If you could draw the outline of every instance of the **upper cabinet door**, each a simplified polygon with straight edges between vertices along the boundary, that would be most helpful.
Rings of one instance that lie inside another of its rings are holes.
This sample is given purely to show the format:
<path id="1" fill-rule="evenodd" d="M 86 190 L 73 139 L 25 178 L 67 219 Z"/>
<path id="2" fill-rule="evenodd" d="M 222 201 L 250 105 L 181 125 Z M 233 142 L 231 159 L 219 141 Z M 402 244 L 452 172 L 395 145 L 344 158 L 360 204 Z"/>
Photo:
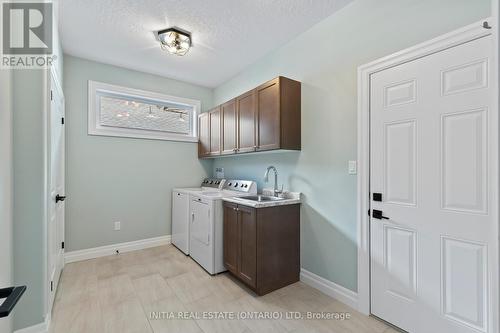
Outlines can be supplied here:
<path id="1" fill-rule="evenodd" d="M 236 152 L 237 146 L 237 130 L 236 123 L 237 119 L 236 108 L 236 100 L 234 99 L 220 106 L 222 121 L 222 145 L 221 154 L 232 154 Z"/>
<path id="2" fill-rule="evenodd" d="M 252 90 L 236 98 L 236 105 L 238 117 L 237 121 L 238 137 L 238 142 L 237 151 L 241 153 L 246 152 L 253 152 L 256 148 L 256 90 Z"/>
<path id="3" fill-rule="evenodd" d="M 257 145 L 256 150 L 263 150 L 280 149 L 280 96 L 279 77 L 256 88 L 257 100 Z"/>
<path id="4" fill-rule="evenodd" d="M 210 132 L 209 117 L 208 113 L 201 113 L 198 119 L 198 137 L 199 135 L 198 152 L 199 156 L 208 156 L 210 151 Z"/>
<path id="5" fill-rule="evenodd" d="M 221 121 L 220 108 L 217 108 L 209 112 L 210 132 L 210 155 L 220 155 L 221 149 Z"/>

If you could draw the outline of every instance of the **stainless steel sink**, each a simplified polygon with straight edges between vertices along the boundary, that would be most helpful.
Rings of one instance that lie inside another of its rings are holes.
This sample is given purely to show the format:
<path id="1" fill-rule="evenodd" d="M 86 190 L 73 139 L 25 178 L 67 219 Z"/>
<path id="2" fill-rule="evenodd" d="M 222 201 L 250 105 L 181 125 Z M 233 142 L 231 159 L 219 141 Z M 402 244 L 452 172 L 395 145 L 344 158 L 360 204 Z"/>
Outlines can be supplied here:
<path id="1" fill-rule="evenodd" d="M 276 201 L 284 200 L 284 198 L 274 197 L 275 196 L 257 195 L 253 195 L 249 196 L 245 196 L 239 197 L 237 198 L 247 200 L 259 202 Z"/>

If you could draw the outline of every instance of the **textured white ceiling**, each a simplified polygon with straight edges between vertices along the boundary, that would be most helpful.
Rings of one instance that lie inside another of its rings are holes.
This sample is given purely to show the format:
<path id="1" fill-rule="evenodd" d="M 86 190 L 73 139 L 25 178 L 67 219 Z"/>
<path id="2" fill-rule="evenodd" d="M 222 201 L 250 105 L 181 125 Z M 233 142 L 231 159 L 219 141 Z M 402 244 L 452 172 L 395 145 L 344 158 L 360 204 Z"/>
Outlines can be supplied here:
<path id="1" fill-rule="evenodd" d="M 173 78 L 209 87 L 215 87 L 227 80 L 267 53 L 291 39 L 353 0 L 140 0 L 62 0 L 60 9 L 61 16 L 60 27 L 64 52 L 68 54 L 146 72 Z M 159 43 L 155 40 L 153 32 L 172 26 L 176 26 L 193 33 L 193 47 L 185 57 L 171 55 L 160 49 Z"/>

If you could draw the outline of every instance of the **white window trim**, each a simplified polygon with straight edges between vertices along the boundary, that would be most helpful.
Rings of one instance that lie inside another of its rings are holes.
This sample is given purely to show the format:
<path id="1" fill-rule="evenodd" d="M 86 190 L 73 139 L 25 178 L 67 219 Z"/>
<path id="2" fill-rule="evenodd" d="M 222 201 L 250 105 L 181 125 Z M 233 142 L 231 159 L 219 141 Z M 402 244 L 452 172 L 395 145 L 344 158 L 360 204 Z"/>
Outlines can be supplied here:
<path id="1" fill-rule="evenodd" d="M 201 109 L 201 102 L 197 100 L 179 97 L 125 87 L 89 80 L 88 83 L 88 135 L 136 138 L 173 141 L 194 142 L 198 142 L 197 127 L 197 119 Z M 129 128 L 122 128 L 103 126 L 99 124 L 99 101 L 96 94 L 101 93 L 118 94 L 127 97 L 142 99 L 150 99 L 167 103 L 172 102 L 185 105 L 193 108 L 192 122 L 191 126 L 192 130 L 192 135 L 186 135 L 163 132 Z"/>

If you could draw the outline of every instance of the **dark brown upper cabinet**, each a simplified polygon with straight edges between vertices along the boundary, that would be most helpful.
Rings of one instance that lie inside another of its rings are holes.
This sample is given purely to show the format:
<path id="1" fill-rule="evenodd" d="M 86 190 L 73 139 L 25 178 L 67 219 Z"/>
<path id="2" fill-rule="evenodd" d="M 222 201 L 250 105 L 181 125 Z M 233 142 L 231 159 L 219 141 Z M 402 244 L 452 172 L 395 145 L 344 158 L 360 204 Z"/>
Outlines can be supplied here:
<path id="1" fill-rule="evenodd" d="M 256 150 L 256 114 L 257 110 L 256 105 L 256 91 L 252 90 L 236 98 L 237 118 L 237 130 L 238 134 L 237 139 L 237 152 L 239 153 L 252 152 Z"/>
<path id="2" fill-rule="evenodd" d="M 222 143 L 221 154 L 234 154 L 237 150 L 237 123 L 236 100 L 234 99 L 220 106 L 222 121 L 222 137 L 221 141 Z"/>
<path id="3" fill-rule="evenodd" d="M 221 114 L 220 107 L 218 107 L 210 111 L 209 110 L 210 142 L 210 153 L 209 151 L 210 156 L 220 155 L 221 151 Z"/>
<path id="4" fill-rule="evenodd" d="M 209 153 L 201 154 L 205 151 L 200 149 L 199 157 L 211 157 L 222 154 L 232 154 L 281 149 L 292 150 L 301 150 L 301 83 L 284 77 L 278 77 L 261 85 L 256 88 L 229 101 L 209 112 L 210 143 Z M 200 125 L 200 146 L 204 147 L 201 140 L 206 140 L 202 135 L 202 129 Z"/>
<path id="5" fill-rule="evenodd" d="M 281 118 L 280 109 L 280 85 L 279 78 L 277 78 L 260 86 L 256 89 L 257 99 L 257 143 L 256 150 L 266 150 L 279 149 L 281 136 L 280 133 L 280 122 Z"/>
<path id="6" fill-rule="evenodd" d="M 206 157 L 210 156 L 210 129 L 209 118 L 208 113 L 202 113 L 198 119 L 198 137 L 199 135 L 198 151 L 199 157 Z"/>
<path id="7" fill-rule="evenodd" d="M 276 149 L 297 150 L 301 150 L 301 83 L 284 77 L 278 77 L 256 88 L 257 93 L 257 151 Z"/>

